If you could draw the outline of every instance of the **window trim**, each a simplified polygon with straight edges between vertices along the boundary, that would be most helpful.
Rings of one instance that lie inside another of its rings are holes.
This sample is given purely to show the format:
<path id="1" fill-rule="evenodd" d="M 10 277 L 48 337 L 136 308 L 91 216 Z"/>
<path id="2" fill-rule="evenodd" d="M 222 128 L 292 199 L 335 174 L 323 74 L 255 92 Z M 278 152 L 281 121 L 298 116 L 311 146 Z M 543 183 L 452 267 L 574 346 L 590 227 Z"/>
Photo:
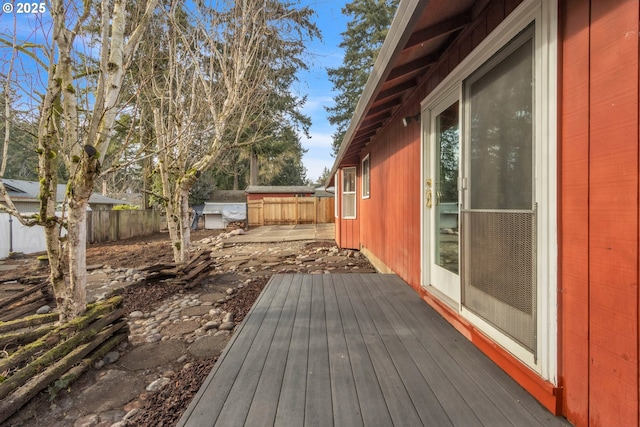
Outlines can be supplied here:
<path id="1" fill-rule="evenodd" d="M 370 182 L 370 154 L 367 154 L 363 159 L 361 163 L 362 177 L 362 190 L 361 188 L 362 199 L 370 199 L 370 189 L 371 191 Z M 366 163 L 366 169 L 365 166 L 365 161 Z"/>
<path id="2" fill-rule="evenodd" d="M 356 165 L 351 167 L 346 167 L 342 169 L 341 192 L 342 196 L 342 200 L 341 209 L 342 219 L 357 219 L 357 170 Z M 345 175 L 347 171 L 353 171 L 354 179 L 356 180 L 353 191 L 345 192 Z M 353 196 L 353 215 L 347 216 L 345 213 L 345 195 Z"/>
<path id="3" fill-rule="evenodd" d="M 336 172 L 334 176 L 334 218 L 339 218 L 339 205 L 338 201 L 339 193 L 339 189 L 341 189 L 341 183 L 339 179 L 339 172 L 336 171 Z"/>

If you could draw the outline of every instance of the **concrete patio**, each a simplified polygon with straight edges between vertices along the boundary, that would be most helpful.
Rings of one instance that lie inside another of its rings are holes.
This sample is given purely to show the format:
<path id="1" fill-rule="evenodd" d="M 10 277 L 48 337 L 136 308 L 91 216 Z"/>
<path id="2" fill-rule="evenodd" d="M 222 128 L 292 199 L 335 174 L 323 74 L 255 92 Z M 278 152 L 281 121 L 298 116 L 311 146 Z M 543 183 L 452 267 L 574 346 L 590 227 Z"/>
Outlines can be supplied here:
<path id="1" fill-rule="evenodd" d="M 335 224 L 331 223 L 325 223 L 323 224 L 306 224 L 284 225 L 268 225 L 250 229 L 246 233 L 230 237 L 227 241 L 238 243 L 257 243 L 280 242 L 303 240 L 335 240 Z"/>

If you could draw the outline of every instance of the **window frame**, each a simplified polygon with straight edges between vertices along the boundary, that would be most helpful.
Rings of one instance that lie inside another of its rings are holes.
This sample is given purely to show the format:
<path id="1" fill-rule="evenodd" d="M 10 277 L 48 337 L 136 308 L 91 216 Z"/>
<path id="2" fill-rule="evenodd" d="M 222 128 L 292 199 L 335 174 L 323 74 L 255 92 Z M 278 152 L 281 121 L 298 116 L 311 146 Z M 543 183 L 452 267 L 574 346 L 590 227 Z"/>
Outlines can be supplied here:
<path id="1" fill-rule="evenodd" d="M 339 218 L 339 205 L 338 201 L 339 193 L 339 189 L 341 189 L 341 183 L 339 179 L 339 172 L 336 171 L 334 177 L 334 218 Z"/>
<path id="2" fill-rule="evenodd" d="M 370 184 L 370 154 L 367 154 L 363 159 L 361 163 L 362 177 L 362 184 L 361 195 L 362 199 L 370 199 L 370 193 L 371 189 Z M 366 162 L 366 167 L 364 166 Z"/>
<path id="3" fill-rule="evenodd" d="M 356 219 L 357 215 L 357 169 L 356 165 L 351 167 L 346 167 L 342 169 L 341 192 L 342 196 L 342 200 L 341 209 L 342 219 Z M 345 192 L 345 182 L 346 184 L 345 175 L 350 172 L 353 171 L 353 178 L 354 180 L 353 191 Z M 347 215 L 345 211 L 345 196 L 353 197 L 353 215 Z"/>

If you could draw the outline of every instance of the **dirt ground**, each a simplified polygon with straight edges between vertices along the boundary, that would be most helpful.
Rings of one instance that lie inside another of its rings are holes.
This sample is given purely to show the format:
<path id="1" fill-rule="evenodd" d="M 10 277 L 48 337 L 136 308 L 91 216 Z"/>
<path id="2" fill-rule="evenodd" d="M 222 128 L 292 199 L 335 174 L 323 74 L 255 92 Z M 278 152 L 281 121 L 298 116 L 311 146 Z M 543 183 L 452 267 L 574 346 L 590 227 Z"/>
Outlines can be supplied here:
<path id="1" fill-rule="evenodd" d="M 175 425 L 217 360 L 220 351 L 197 357 L 183 350 L 188 346 L 183 337 L 175 335 L 160 343 L 182 345 L 182 355 L 152 369 L 131 369 L 120 362 L 90 370 L 74 383 L 54 396 L 43 391 L 0 427 L 36 426 L 111 427 L 134 426 L 171 426 Z M 217 257 L 217 264 L 209 280 L 186 292 L 204 297 L 234 286 L 235 294 L 218 307 L 222 310 L 233 313 L 236 324 L 241 322 L 272 274 L 288 272 L 316 273 L 346 272 L 350 271 L 369 272 L 374 271 L 367 260 L 357 252 L 339 250 L 332 241 L 298 241 L 285 243 L 241 244 L 225 245 L 224 249 L 212 253 L 212 258 Z M 161 233 L 153 236 L 90 246 L 87 250 L 87 265 L 107 269 L 136 269 L 158 263 L 169 263 L 173 261 L 167 233 Z M 185 290 L 181 285 L 160 285 L 156 284 L 128 286 L 124 292 L 124 304 L 128 313 L 150 313 L 169 301 L 185 297 Z M 219 233 L 210 229 L 193 232 L 192 240 L 196 249 L 206 249 Z M 134 359 L 138 351 L 153 344 L 135 341 L 131 335 L 129 344 L 120 348 L 120 361 Z M 150 392 L 148 383 L 160 373 L 168 379 L 166 385 Z M 46 274 L 46 270 L 33 258 L 27 270 L 30 275 Z M 105 379 L 123 372 L 124 376 L 109 384 Z M 0 271 L 0 279 L 13 273 Z M 85 401 L 91 394 L 91 402 Z M 99 384 L 106 384 L 100 390 Z"/>

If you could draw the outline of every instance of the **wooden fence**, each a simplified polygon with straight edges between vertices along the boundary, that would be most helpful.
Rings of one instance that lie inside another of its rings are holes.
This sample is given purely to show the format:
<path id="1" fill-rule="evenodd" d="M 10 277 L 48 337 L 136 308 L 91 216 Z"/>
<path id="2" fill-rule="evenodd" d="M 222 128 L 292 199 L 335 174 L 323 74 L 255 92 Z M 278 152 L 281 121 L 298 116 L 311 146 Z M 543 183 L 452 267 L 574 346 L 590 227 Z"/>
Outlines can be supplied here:
<path id="1" fill-rule="evenodd" d="M 247 212 L 249 226 L 275 225 L 288 224 L 306 224 L 329 223 L 334 222 L 334 198 L 304 197 L 266 197 L 261 200 L 247 201 Z"/>
<path id="2" fill-rule="evenodd" d="M 159 232 L 161 228 L 160 212 L 156 211 L 127 211 L 96 210 L 87 212 L 87 243 L 99 243 L 153 234 Z M 8 257 L 11 252 L 28 254 L 46 251 L 46 245 L 44 231 L 41 226 L 25 227 L 16 219 L 5 213 L 0 213 L 0 259 Z"/>
<path id="3" fill-rule="evenodd" d="M 153 234 L 160 231 L 160 212 L 153 210 L 95 210 L 87 213 L 87 239 L 88 243 L 97 243 L 122 240 L 133 237 Z"/>

